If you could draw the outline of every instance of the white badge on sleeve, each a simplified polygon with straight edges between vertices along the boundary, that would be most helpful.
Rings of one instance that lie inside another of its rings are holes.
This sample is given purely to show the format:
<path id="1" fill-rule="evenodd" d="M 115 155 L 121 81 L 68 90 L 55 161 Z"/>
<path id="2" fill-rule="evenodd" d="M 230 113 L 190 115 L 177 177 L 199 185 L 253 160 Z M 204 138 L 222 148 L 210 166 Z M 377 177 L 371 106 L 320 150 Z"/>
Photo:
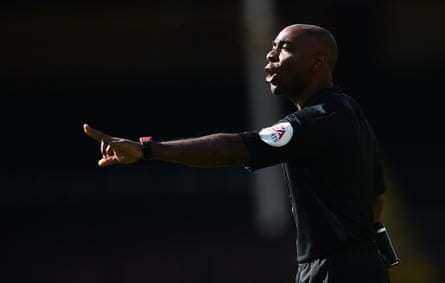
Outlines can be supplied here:
<path id="1" fill-rule="evenodd" d="M 270 127 L 264 128 L 258 133 L 262 141 L 271 146 L 276 147 L 281 147 L 287 144 L 291 140 L 293 133 L 293 129 L 291 123 L 287 122 L 280 122 Z"/>

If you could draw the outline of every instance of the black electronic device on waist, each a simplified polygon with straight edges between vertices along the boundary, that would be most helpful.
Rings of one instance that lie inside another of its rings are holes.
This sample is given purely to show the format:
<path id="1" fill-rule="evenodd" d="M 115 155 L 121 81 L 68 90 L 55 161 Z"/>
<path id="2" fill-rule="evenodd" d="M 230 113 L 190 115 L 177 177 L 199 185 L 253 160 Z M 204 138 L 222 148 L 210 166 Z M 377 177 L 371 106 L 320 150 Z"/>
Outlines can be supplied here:
<path id="1" fill-rule="evenodd" d="M 400 260 L 397 254 L 391 239 L 387 230 L 384 224 L 382 223 L 376 223 L 375 225 L 377 233 L 377 237 L 376 242 L 377 248 L 383 259 L 387 267 L 389 268 L 399 264 Z"/>

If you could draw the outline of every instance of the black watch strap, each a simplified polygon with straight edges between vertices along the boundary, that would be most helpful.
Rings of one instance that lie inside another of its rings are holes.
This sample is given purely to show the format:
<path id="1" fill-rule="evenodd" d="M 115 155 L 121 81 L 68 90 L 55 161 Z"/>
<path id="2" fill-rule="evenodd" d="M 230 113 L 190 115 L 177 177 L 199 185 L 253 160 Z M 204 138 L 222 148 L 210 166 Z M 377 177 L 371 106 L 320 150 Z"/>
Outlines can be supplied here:
<path id="1" fill-rule="evenodd" d="M 147 136 L 145 137 L 141 137 L 140 136 L 139 141 L 142 147 L 142 152 L 143 154 L 142 159 L 146 160 L 150 160 L 152 157 L 152 153 L 151 146 L 152 140 L 153 140 L 151 136 Z"/>

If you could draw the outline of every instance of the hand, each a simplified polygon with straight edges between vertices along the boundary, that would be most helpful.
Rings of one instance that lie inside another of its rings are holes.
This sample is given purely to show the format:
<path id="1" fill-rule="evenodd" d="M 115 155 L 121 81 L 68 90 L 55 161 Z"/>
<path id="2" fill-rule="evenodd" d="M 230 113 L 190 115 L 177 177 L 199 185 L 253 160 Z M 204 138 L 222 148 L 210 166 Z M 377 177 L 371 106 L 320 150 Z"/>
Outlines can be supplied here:
<path id="1" fill-rule="evenodd" d="M 91 127 L 87 124 L 84 124 L 83 127 L 85 133 L 89 136 L 95 140 L 100 143 L 100 147 L 102 158 L 98 162 L 99 167 L 103 167 L 115 164 L 127 164 L 136 162 L 142 158 L 142 148 L 140 143 L 136 141 L 111 136 L 105 133 L 95 129 Z"/>

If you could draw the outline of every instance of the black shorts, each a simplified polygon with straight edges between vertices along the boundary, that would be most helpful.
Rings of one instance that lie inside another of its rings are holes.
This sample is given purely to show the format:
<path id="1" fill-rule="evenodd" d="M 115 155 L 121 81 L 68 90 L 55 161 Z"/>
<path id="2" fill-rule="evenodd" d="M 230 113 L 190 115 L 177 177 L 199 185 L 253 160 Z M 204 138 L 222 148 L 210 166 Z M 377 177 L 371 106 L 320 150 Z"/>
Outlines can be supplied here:
<path id="1" fill-rule="evenodd" d="M 296 278 L 296 283 L 389 283 L 389 278 L 388 271 L 381 257 L 374 246 L 370 244 L 362 244 L 344 249 L 325 258 L 316 259 L 307 263 L 299 263 Z"/>

